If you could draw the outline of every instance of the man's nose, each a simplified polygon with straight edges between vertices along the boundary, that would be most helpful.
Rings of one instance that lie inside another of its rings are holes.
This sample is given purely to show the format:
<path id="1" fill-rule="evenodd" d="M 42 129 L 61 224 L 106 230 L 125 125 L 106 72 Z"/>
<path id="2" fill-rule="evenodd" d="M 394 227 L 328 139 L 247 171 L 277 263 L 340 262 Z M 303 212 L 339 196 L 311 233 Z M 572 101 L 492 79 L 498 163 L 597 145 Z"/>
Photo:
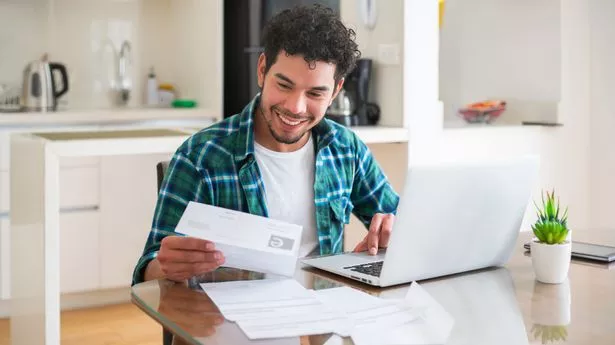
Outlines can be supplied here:
<path id="1" fill-rule="evenodd" d="M 295 92 L 288 96 L 284 106 L 289 112 L 291 112 L 296 115 L 304 114 L 306 111 L 306 100 L 302 92 Z"/>

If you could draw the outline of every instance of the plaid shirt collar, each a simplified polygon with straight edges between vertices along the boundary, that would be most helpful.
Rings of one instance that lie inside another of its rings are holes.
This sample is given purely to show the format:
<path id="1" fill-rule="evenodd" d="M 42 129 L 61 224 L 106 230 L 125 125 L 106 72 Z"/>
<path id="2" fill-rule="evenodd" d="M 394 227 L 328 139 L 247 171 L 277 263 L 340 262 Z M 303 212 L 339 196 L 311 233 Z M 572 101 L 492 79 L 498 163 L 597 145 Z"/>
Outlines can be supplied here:
<path id="1" fill-rule="evenodd" d="M 242 111 L 240 114 L 239 129 L 234 155 L 236 161 L 242 161 L 254 155 L 254 119 L 260 100 L 261 95 L 259 92 L 252 100 Z M 337 129 L 329 123 L 329 120 L 323 118 L 312 130 L 312 134 L 318 151 L 327 146 L 331 143 L 337 134 Z"/>

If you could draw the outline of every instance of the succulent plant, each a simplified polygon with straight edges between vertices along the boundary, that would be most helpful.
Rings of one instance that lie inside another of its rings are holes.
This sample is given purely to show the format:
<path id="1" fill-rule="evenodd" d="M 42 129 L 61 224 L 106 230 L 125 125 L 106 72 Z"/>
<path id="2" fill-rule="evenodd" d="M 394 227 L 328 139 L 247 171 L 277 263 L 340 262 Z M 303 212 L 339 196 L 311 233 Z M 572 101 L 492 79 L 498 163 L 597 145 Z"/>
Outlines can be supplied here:
<path id="1" fill-rule="evenodd" d="M 539 241 L 546 244 L 560 244 L 565 242 L 569 231 L 567 224 L 568 211 L 567 207 L 561 216 L 560 211 L 559 199 L 556 200 L 554 189 L 551 193 L 547 192 L 543 193 L 542 198 L 542 207 L 536 205 L 538 218 L 536 222 L 532 227 L 533 232 Z"/>

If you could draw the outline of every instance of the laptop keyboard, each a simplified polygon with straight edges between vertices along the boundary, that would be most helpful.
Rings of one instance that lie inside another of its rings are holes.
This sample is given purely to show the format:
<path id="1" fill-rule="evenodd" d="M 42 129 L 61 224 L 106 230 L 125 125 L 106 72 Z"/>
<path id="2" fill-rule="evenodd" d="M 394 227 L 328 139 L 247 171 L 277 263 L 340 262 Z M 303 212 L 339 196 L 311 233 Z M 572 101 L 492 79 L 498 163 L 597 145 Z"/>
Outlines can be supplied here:
<path id="1" fill-rule="evenodd" d="M 362 264 L 345 267 L 344 268 L 352 271 L 361 273 L 372 276 L 379 277 L 382 269 L 383 263 L 383 261 L 377 261 L 379 262 L 375 262 L 364 264 Z"/>

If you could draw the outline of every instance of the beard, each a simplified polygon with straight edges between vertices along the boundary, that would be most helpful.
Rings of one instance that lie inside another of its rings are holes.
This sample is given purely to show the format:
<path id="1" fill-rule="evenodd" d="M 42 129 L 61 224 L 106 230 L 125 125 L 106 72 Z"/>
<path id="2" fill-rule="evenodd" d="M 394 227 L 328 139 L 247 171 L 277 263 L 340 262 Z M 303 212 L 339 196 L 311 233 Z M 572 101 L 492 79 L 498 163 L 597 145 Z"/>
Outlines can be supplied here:
<path id="1" fill-rule="evenodd" d="M 275 140 L 280 143 L 285 144 L 294 144 L 302 139 L 309 129 L 304 130 L 302 133 L 293 136 L 277 133 L 273 127 L 273 120 L 277 113 L 291 117 L 296 118 L 297 116 L 275 105 L 270 107 L 269 112 L 267 117 L 265 110 L 261 102 L 259 105 L 260 112 L 262 116 L 266 123 L 270 133 Z"/>

